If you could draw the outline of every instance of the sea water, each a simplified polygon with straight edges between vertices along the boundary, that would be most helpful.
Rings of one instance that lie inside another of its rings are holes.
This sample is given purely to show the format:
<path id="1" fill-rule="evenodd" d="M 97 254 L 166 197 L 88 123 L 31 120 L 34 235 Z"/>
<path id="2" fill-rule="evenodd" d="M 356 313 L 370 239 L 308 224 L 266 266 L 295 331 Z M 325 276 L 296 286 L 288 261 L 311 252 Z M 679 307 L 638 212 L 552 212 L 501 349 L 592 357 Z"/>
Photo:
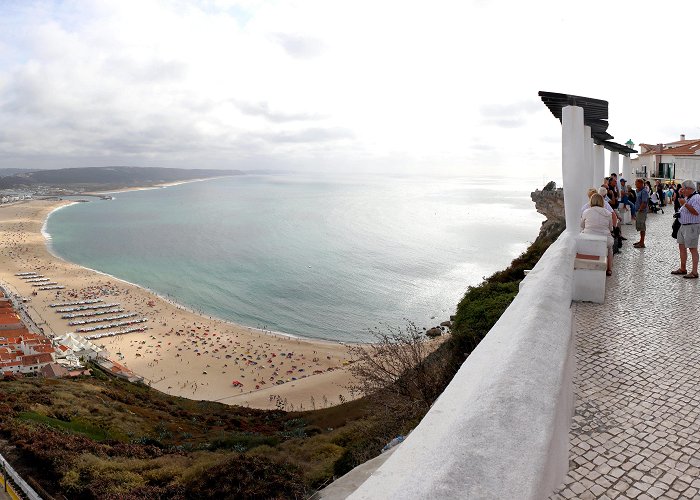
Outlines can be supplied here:
<path id="1" fill-rule="evenodd" d="M 341 341 L 367 341 L 369 328 L 404 326 L 407 319 L 420 327 L 431 327 L 449 318 L 468 287 L 507 265 L 535 239 L 542 220 L 528 195 L 539 183 L 535 180 L 444 178 L 421 176 L 361 176 L 278 174 L 274 175 L 245 175 L 148 190 L 117 193 L 113 199 L 78 203 L 53 213 L 46 224 L 52 251 L 62 258 L 148 288 L 202 313 L 246 325 L 307 337 Z"/>

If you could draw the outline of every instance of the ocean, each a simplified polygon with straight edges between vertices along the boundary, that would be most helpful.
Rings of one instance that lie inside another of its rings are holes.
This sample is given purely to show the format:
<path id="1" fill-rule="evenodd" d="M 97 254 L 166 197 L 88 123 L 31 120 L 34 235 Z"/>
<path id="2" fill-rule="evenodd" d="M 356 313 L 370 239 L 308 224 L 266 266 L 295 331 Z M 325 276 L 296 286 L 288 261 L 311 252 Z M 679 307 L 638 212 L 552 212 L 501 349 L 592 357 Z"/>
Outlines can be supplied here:
<path id="1" fill-rule="evenodd" d="M 45 226 L 52 252 L 66 260 L 133 282 L 201 313 L 246 325 L 304 337 L 350 342 L 371 340 L 368 329 L 405 326 L 407 320 L 428 328 L 450 317 L 467 288 L 506 266 L 533 241 L 544 218 L 536 212 L 528 194 L 541 184 L 537 179 L 523 179 L 411 176 L 278 174 L 274 175 L 246 175 L 115 194 L 115 199 L 78 203 L 53 212 Z"/>

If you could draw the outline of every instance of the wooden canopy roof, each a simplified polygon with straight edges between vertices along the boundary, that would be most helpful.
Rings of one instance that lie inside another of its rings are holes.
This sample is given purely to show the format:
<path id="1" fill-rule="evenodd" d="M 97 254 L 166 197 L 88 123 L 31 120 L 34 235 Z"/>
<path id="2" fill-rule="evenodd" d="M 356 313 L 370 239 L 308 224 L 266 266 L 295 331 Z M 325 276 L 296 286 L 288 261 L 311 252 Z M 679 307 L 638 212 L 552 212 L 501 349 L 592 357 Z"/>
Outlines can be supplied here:
<path id="1" fill-rule="evenodd" d="M 591 134 L 596 144 L 602 145 L 608 150 L 623 154 L 636 153 L 637 151 L 626 146 L 611 141 L 614 137 L 607 132 L 608 124 L 608 101 L 573 95 L 541 91 L 538 94 L 541 98 L 543 102 L 557 119 L 562 120 L 562 108 L 570 105 L 582 107 L 584 111 L 584 125 L 591 127 Z"/>

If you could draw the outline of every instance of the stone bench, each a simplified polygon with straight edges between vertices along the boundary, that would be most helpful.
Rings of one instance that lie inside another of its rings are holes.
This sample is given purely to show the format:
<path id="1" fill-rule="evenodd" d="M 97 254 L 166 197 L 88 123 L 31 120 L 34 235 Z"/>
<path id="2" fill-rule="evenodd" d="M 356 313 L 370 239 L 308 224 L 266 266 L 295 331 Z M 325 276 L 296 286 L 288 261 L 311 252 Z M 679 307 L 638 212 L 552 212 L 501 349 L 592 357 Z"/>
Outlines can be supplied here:
<path id="1" fill-rule="evenodd" d="M 587 234 L 579 234 L 576 239 L 576 255 L 574 261 L 573 300 L 600 303 L 604 303 L 605 292 L 607 261 L 607 238 L 603 236 Z"/>

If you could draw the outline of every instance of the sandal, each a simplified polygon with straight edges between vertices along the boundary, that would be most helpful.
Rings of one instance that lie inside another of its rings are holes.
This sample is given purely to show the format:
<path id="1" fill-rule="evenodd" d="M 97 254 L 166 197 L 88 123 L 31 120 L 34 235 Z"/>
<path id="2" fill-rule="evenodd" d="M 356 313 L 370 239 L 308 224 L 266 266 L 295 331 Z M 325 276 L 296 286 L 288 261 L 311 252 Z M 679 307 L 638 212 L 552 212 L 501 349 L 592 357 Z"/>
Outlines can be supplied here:
<path id="1" fill-rule="evenodd" d="M 672 275 L 685 275 L 687 274 L 687 270 L 679 269 L 676 270 L 671 272 Z"/>
<path id="2" fill-rule="evenodd" d="M 684 278 L 689 279 L 696 279 L 699 277 L 698 273 L 689 273 L 684 276 Z"/>
<path id="3" fill-rule="evenodd" d="M 612 271 L 610 270 L 606 270 L 606 276 L 610 276 L 612 275 Z"/>
<path id="4" fill-rule="evenodd" d="M 638 248 L 645 248 L 645 245 L 640 243 L 635 243 L 633 246 L 633 247 Z"/>

